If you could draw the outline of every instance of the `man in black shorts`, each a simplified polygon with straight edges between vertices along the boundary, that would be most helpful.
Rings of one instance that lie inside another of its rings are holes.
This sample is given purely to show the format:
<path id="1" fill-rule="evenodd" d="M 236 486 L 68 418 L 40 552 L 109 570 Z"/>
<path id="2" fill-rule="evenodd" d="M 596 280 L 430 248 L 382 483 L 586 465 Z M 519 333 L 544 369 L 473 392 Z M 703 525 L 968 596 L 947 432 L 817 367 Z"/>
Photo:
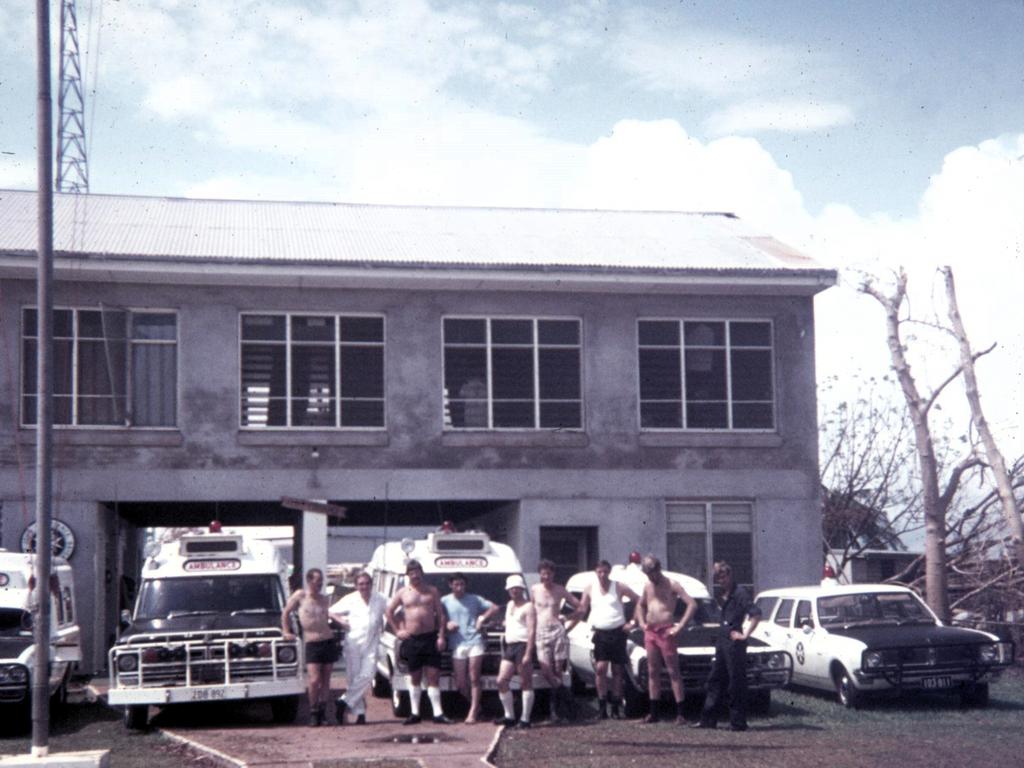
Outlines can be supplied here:
<path id="1" fill-rule="evenodd" d="M 431 704 L 434 724 L 448 724 L 453 722 L 443 714 L 439 684 L 441 652 L 446 647 L 446 624 L 439 591 L 424 580 L 422 567 L 418 561 L 410 559 L 406 565 L 407 584 L 392 598 L 385 612 L 385 619 L 401 642 L 400 655 L 408 668 L 408 688 L 410 700 L 410 715 L 403 724 L 410 725 L 420 722 L 421 681 L 425 672 L 428 698 Z M 395 618 L 400 608 L 400 618 Z"/>
<path id="2" fill-rule="evenodd" d="M 589 611 L 589 618 L 593 633 L 593 642 L 595 666 L 595 681 L 599 702 L 599 718 L 606 719 L 609 715 L 609 704 L 612 718 L 618 719 L 621 715 L 620 709 L 623 693 L 623 669 L 628 660 L 626 650 L 627 632 L 635 626 L 634 621 L 627 621 L 624 600 L 632 601 L 633 607 L 637 604 L 639 597 L 623 583 L 610 580 L 611 565 L 602 559 L 595 568 L 596 579 L 584 589 L 579 610 L 583 616 Z M 610 665 L 612 680 L 612 697 L 608 695 L 608 679 Z"/>

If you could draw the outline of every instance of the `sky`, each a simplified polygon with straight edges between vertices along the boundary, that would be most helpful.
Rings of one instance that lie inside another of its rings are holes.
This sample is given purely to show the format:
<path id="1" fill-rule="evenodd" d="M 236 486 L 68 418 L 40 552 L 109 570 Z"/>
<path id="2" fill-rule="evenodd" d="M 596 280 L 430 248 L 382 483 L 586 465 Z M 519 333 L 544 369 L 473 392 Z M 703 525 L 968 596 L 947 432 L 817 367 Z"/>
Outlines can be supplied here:
<path id="1" fill-rule="evenodd" d="M 856 289 L 866 273 L 885 277 L 903 265 L 910 275 L 912 312 L 921 319 L 945 308 L 936 266 L 953 266 L 965 321 L 975 347 L 998 346 L 978 364 L 984 405 L 1009 455 L 1024 453 L 1024 70 L 1024 0 L 614 2 L 598 0 L 531 3 L 357 0 L 77 0 L 92 193 L 417 204 L 730 211 L 841 272 L 841 284 L 816 298 L 818 378 L 839 378 L 822 405 L 839 394 L 857 394 L 862 378 L 885 373 L 888 363 L 881 309 Z M 0 188 L 32 189 L 35 184 L 34 4 L 28 0 L 2 0 L 0 15 Z M 946 377 L 956 353 L 923 324 L 910 343 L 913 367 L 924 388 Z M 961 390 L 954 385 L 944 399 L 947 416 L 962 424 Z"/>

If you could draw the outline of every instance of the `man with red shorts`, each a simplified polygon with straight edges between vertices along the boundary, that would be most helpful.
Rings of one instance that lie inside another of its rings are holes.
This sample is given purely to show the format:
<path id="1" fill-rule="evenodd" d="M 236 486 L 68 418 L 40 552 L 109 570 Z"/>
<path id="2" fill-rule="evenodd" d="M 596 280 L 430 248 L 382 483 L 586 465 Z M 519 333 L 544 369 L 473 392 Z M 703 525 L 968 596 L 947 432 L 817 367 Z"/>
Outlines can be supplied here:
<path id="1" fill-rule="evenodd" d="M 677 650 L 677 635 L 689 624 L 697 608 L 696 602 L 681 585 L 663 575 L 659 559 L 649 554 L 643 558 L 642 568 L 648 579 L 636 608 L 636 619 L 639 627 L 644 630 L 644 640 L 648 666 L 648 691 L 650 702 L 649 714 L 644 718 L 643 723 L 656 723 L 659 719 L 658 709 L 661 693 L 661 673 L 664 668 L 668 673 L 677 711 L 676 723 L 685 724 L 683 709 L 684 694 Z M 678 622 L 674 621 L 676 607 L 680 599 L 685 605 L 685 612 Z"/>

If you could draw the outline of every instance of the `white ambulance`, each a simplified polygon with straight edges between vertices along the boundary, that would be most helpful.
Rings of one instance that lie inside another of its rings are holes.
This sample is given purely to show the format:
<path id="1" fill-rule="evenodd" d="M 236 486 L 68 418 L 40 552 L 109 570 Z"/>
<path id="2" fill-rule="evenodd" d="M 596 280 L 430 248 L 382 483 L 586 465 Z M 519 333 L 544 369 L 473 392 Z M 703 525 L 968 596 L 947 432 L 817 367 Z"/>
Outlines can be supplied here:
<path id="1" fill-rule="evenodd" d="M 500 660 L 504 607 L 510 598 L 505 591 L 506 578 L 510 575 L 523 573 L 518 557 L 509 545 L 492 541 L 486 533 L 474 531 L 454 532 L 447 523 L 441 530 L 429 534 L 423 540 L 404 539 L 400 542 L 390 542 L 377 547 L 367 568 L 373 579 L 373 588 L 390 601 L 405 584 L 406 562 L 415 559 L 422 565 L 425 581 L 437 588 L 442 596 L 450 592 L 448 581 L 452 574 L 460 572 L 467 578 L 468 592 L 477 594 L 502 607 L 487 629 L 481 682 L 484 691 L 497 690 L 496 681 Z M 407 671 L 399 653 L 400 641 L 387 627 L 381 636 L 381 645 L 373 688 L 374 696 L 391 698 L 393 712 L 398 718 L 409 715 Z M 442 692 L 454 692 L 450 650 L 442 654 L 440 686 Z M 534 689 L 543 690 L 550 686 L 536 668 L 533 677 Z M 514 677 L 511 687 L 518 690 L 519 680 Z M 569 677 L 566 671 L 564 684 L 568 685 Z"/>
<path id="2" fill-rule="evenodd" d="M 262 698 L 269 699 L 276 722 L 293 722 L 305 687 L 301 646 L 296 640 L 284 640 L 280 624 L 287 583 L 287 565 L 272 543 L 235 534 L 223 534 L 215 523 L 207 533 L 185 535 L 175 541 L 148 544 L 134 611 L 115 646 L 109 650 L 110 686 L 107 703 L 124 707 L 124 725 L 133 730 L 147 726 L 149 706 Z"/>
<path id="3" fill-rule="evenodd" d="M 35 650 L 32 625 L 32 607 L 40 592 L 34 588 L 34 555 L 0 550 L 0 705 L 23 724 L 27 724 L 31 716 L 31 693 L 35 659 Z M 81 661 L 80 633 L 76 616 L 72 570 L 66 561 L 54 558 L 52 566 L 50 597 L 50 668 L 49 689 L 52 705 L 63 705 L 66 701 L 68 683 L 76 663 Z"/>

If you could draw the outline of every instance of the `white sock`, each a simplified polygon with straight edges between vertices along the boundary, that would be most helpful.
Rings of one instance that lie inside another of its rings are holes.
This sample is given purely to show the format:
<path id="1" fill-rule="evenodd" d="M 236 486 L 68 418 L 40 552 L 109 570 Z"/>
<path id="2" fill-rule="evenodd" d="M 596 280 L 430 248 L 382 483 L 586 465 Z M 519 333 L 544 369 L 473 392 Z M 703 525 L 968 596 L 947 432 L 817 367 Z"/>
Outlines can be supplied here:
<path id="1" fill-rule="evenodd" d="M 433 715 L 435 718 L 443 716 L 440 687 L 434 686 L 428 686 L 426 690 L 432 709 Z"/>
<path id="2" fill-rule="evenodd" d="M 420 702 L 422 691 L 420 686 L 412 683 L 411 678 L 408 682 L 408 689 L 410 700 L 410 711 L 413 716 L 420 716 Z"/>
<path id="3" fill-rule="evenodd" d="M 514 719 L 514 702 L 511 690 L 504 692 L 499 692 L 499 698 L 504 710 L 505 717 L 508 721 Z"/>
<path id="4" fill-rule="evenodd" d="M 535 695 L 533 689 L 522 692 L 522 721 L 526 722 L 530 721 Z"/>

